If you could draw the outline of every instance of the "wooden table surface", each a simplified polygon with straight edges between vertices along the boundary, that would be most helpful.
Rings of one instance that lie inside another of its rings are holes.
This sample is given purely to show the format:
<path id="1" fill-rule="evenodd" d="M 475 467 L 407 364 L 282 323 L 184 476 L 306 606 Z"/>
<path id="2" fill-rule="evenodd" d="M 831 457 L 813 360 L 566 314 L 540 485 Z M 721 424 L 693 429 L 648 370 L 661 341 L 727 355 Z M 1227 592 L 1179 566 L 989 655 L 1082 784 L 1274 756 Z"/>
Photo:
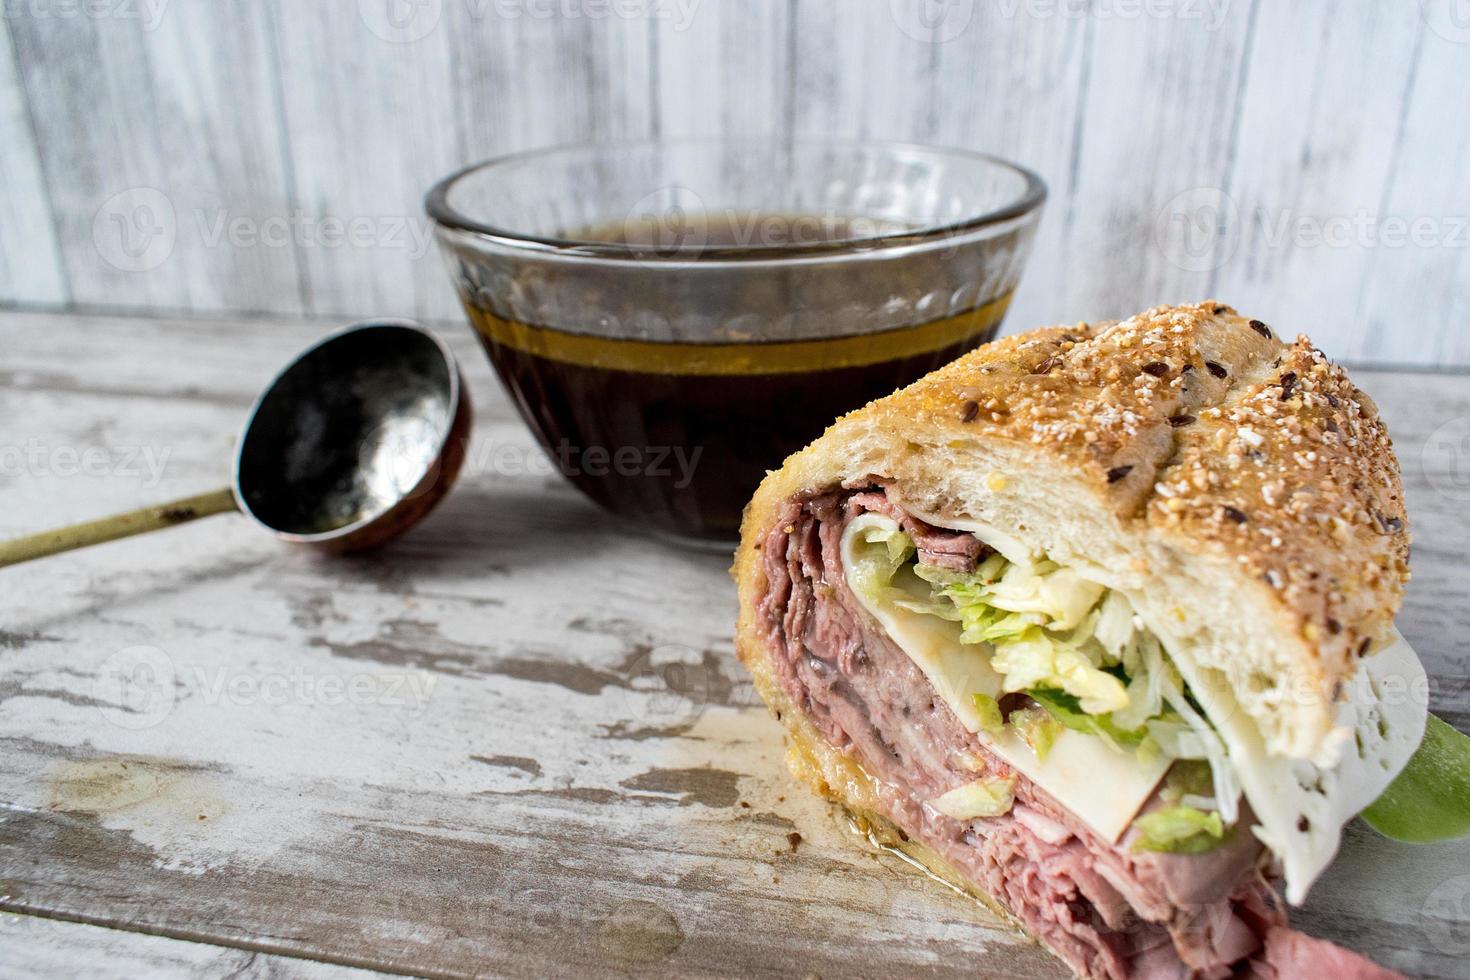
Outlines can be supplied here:
<path id="1" fill-rule="evenodd" d="M 421 528 L 373 556 L 331 559 L 284 547 L 233 515 L 0 572 L 0 975 L 343 977 L 366 970 L 437 975 L 1065 976 L 1058 963 L 970 902 L 854 840 L 831 812 L 786 777 L 780 731 L 755 698 L 732 652 L 733 592 L 723 557 L 678 551 L 628 534 L 547 471 L 464 328 L 449 329 L 478 404 L 471 458 L 458 489 Z M 245 409 L 275 369 L 328 326 L 285 322 L 177 321 L 0 313 L 0 534 L 14 534 L 223 485 Z M 1470 380 L 1465 375 L 1360 371 L 1356 378 L 1379 402 L 1395 434 L 1415 525 L 1414 578 L 1399 625 L 1430 669 L 1434 710 L 1464 730 L 1470 722 Z M 1300 925 L 1414 975 L 1470 978 L 1470 842 L 1418 847 L 1388 842 L 1355 822 L 1337 861 L 1295 917 Z"/>

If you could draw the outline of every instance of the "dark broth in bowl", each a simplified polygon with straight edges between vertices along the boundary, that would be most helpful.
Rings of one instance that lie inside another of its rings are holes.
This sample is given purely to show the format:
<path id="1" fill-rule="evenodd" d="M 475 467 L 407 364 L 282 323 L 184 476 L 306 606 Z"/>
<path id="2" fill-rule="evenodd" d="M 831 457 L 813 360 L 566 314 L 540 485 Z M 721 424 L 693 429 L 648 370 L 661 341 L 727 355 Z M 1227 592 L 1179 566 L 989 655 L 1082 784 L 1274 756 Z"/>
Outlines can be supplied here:
<path id="1" fill-rule="evenodd" d="M 814 439 L 837 417 L 912 381 L 990 338 L 1004 309 L 1004 300 L 924 325 L 883 332 L 786 343 L 694 344 L 605 339 L 513 322 L 476 308 L 469 313 L 499 374 L 531 428 L 568 478 L 591 498 L 616 513 L 634 516 L 678 536 L 730 541 L 736 539 L 742 510 L 767 470 Z"/>
<path id="2" fill-rule="evenodd" d="M 729 542 L 737 538 L 742 509 L 767 471 L 816 437 L 837 417 L 915 379 L 993 337 L 1009 299 L 1008 294 L 920 324 L 857 334 L 835 322 L 816 339 L 691 342 L 611 338 L 577 330 L 576 324 L 533 324 L 516 321 L 467 298 L 468 313 L 500 377 L 533 431 L 563 473 L 588 496 L 610 510 L 679 537 Z M 852 241 L 897 229 L 864 219 L 741 213 L 718 216 L 662 216 L 657 223 L 634 221 L 566 236 L 577 240 L 635 245 L 667 257 L 674 249 L 767 246 L 816 241 Z M 782 285 L 800 302 L 801 278 L 788 274 Z"/>

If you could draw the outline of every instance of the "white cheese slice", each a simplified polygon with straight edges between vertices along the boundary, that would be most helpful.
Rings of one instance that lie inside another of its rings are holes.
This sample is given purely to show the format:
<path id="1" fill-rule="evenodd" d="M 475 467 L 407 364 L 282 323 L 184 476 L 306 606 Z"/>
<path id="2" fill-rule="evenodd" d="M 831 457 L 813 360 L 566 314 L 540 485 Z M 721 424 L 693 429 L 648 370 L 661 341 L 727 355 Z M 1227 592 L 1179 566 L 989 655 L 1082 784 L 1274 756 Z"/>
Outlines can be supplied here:
<path id="1" fill-rule="evenodd" d="M 1339 846 L 1342 827 L 1380 795 L 1416 751 L 1426 727 L 1428 686 L 1425 671 L 1410 645 L 1395 631 L 1389 646 L 1363 659 L 1342 703 L 1337 706 L 1335 737 L 1341 751 L 1335 766 L 1320 766 L 1308 761 L 1269 755 L 1254 724 L 1244 710 L 1237 710 L 1228 692 L 1221 692 L 1207 706 L 1211 720 L 1224 741 L 1243 790 L 1259 823 L 1253 832 L 1282 860 L 1288 902 L 1301 904 L 1313 882 L 1331 862 Z M 1176 664 L 1195 690 L 1205 690 L 1189 665 L 1176 658 Z"/>
<path id="2" fill-rule="evenodd" d="M 871 528 L 892 533 L 899 526 L 886 516 L 870 513 L 854 518 L 845 530 L 842 545 L 843 565 L 854 594 L 900 649 L 919 666 L 938 694 L 958 718 L 994 754 L 1025 775 L 1105 839 L 1115 843 L 1151 795 L 1170 763 L 1162 758 L 1143 764 L 1132 749 L 1116 749 L 1099 737 L 1066 729 L 1058 734 L 1045 760 L 1040 760 L 1010 726 L 995 735 L 984 731 L 972 696 L 977 692 L 997 699 L 1002 693 L 1000 675 L 990 668 L 991 646 L 959 643 L 960 624 L 898 607 L 892 603 L 871 601 L 857 578 L 862 563 L 855 550 L 859 535 Z M 895 584 L 929 587 L 909 573 L 912 582 Z"/>
<path id="3" fill-rule="evenodd" d="M 1326 765 L 1267 754 L 1255 725 L 1226 692 L 1212 697 L 1206 712 L 1225 744 L 1231 763 L 1259 824 L 1252 830 L 1282 862 L 1288 902 L 1300 905 L 1311 886 L 1336 855 L 1343 826 L 1380 795 L 1418 749 L 1427 721 L 1427 677 L 1416 653 L 1396 630 L 1389 645 L 1364 659 L 1336 712 L 1336 737 L 1340 753 L 1335 763 Z M 914 512 L 932 524 L 971 532 L 1010 560 L 1031 563 L 1037 556 L 1017 539 L 984 522 Z M 1172 656 L 1185 679 L 1196 692 L 1218 689 L 1197 673 L 1189 657 Z M 1168 629 L 1154 631 L 1167 643 Z M 1079 570 L 1086 578 L 1094 570 Z"/>

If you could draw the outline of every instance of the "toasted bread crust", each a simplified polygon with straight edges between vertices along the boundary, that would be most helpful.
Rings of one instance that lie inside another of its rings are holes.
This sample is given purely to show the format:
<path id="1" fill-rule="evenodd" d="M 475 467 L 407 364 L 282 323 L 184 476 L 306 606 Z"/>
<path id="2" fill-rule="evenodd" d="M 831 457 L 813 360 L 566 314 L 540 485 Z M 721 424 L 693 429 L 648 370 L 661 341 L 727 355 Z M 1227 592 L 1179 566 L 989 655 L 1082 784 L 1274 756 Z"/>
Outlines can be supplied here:
<path id="1" fill-rule="evenodd" d="M 798 492 L 822 490 L 875 475 L 919 474 L 918 456 L 948 453 L 942 466 L 929 459 L 926 474 L 961 464 L 972 445 L 1022 455 L 1030 467 L 1079 484 L 1115 517 L 1117 534 L 1142 553 L 1156 547 L 1217 562 L 1245 607 L 1270 617 L 1269 630 L 1294 668 L 1298 712 L 1276 732 L 1268 726 L 1270 710 L 1253 703 L 1274 752 L 1305 757 L 1317 749 L 1330 726 L 1331 705 L 1365 653 L 1390 629 L 1408 579 L 1409 532 L 1398 468 L 1389 437 L 1374 403 L 1302 336 L 1288 346 L 1267 326 L 1216 302 L 1152 309 L 1117 324 L 1043 328 L 986 345 L 899 391 L 841 418 L 818 440 L 768 476 L 747 509 L 734 570 L 741 592 L 740 651 L 747 660 L 756 655 L 752 603 L 764 588 L 758 548 L 781 503 Z"/>

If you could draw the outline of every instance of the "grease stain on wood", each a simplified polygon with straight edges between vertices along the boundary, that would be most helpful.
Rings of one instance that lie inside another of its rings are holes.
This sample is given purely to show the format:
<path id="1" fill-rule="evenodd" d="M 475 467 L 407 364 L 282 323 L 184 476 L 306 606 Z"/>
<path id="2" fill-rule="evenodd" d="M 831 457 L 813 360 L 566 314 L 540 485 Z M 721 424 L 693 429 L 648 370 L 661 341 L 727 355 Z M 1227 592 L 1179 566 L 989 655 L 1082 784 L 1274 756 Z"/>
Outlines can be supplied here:
<path id="1" fill-rule="evenodd" d="M 648 900 L 629 900 L 616 905 L 603 916 L 596 932 L 598 948 L 610 959 L 627 965 L 646 965 L 660 962 L 671 956 L 682 944 L 685 938 L 676 918 L 664 907 Z"/>
<path id="2" fill-rule="evenodd" d="M 733 614 L 725 568 L 623 537 L 565 487 L 549 494 L 542 478 L 506 476 L 461 488 L 432 521 L 385 553 L 324 559 L 282 549 L 227 521 L 211 527 L 223 550 L 203 555 L 196 535 L 159 536 L 136 565 L 103 548 L 35 566 L 8 580 L 15 617 L 0 634 L 0 692 L 62 688 L 92 695 L 98 650 L 151 641 L 167 646 L 182 686 L 173 712 L 145 732 L 120 729 L 94 708 L 54 698 L 19 699 L 0 708 L 0 907 L 45 909 L 126 930 L 158 931 L 237 948 L 289 948 L 294 956 L 433 975 L 972 976 L 977 969 L 1033 978 L 1061 976 L 1061 967 L 960 896 L 917 876 L 893 854 L 854 843 L 786 773 L 780 727 L 768 719 L 728 646 Z M 240 344 L 241 331 L 201 331 L 197 324 L 78 318 L 70 328 L 12 313 L 26 362 L 76 362 L 87 401 L 11 391 L 15 410 L 51 445 L 148 438 L 176 447 L 169 476 L 214 473 L 237 419 L 162 395 L 130 402 L 106 394 L 116 372 L 184 372 L 210 391 L 233 391 L 318 335 L 320 325 L 267 324 L 281 343 Z M 1463 728 L 1467 691 L 1454 642 L 1467 628 L 1459 558 L 1470 546 L 1460 513 L 1412 461 L 1438 425 L 1462 412 L 1464 378 L 1359 372 L 1400 438 L 1423 544 L 1401 625 L 1430 668 L 1435 709 Z M 1412 975 L 1460 976 L 1463 963 L 1424 941 L 1415 889 L 1467 855 L 1463 842 L 1417 851 L 1350 828 L 1340 860 L 1300 917 L 1310 932 L 1349 932 L 1350 944 Z M 438 672 L 432 708 L 201 697 L 219 668 L 264 677 L 410 673 L 404 663 Z M 97 486 L 131 494 L 136 485 L 104 479 L 16 486 L 15 525 L 42 526 L 61 504 L 84 514 Z M 503 399 L 480 404 L 477 423 L 534 453 L 531 438 Z M 474 391 L 496 390 L 479 352 L 463 364 Z M 550 587 L 567 576 L 591 585 L 573 597 Z M 230 801 L 227 813 L 190 805 L 213 794 Z M 199 360 L 175 365 L 164 355 L 188 344 Z M 540 675 L 529 662 L 562 664 L 569 674 Z M 51 974 L 89 972 L 77 956 Z M 116 403 L 149 415 L 106 412 Z M 120 421 L 96 431 L 99 414 Z"/>
<path id="3" fill-rule="evenodd" d="M 85 760 L 66 760 L 55 763 L 46 776 L 47 808 L 56 812 L 82 814 L 103 818 L 147 804 L 156 804 L 166 813 L 182 821 L 196 823 L 220 818 L 230 811 L 230 805 L 211 791 L 200 779 L 205 770 L 171 760 L 137 756 L 115 756 Z"/>

